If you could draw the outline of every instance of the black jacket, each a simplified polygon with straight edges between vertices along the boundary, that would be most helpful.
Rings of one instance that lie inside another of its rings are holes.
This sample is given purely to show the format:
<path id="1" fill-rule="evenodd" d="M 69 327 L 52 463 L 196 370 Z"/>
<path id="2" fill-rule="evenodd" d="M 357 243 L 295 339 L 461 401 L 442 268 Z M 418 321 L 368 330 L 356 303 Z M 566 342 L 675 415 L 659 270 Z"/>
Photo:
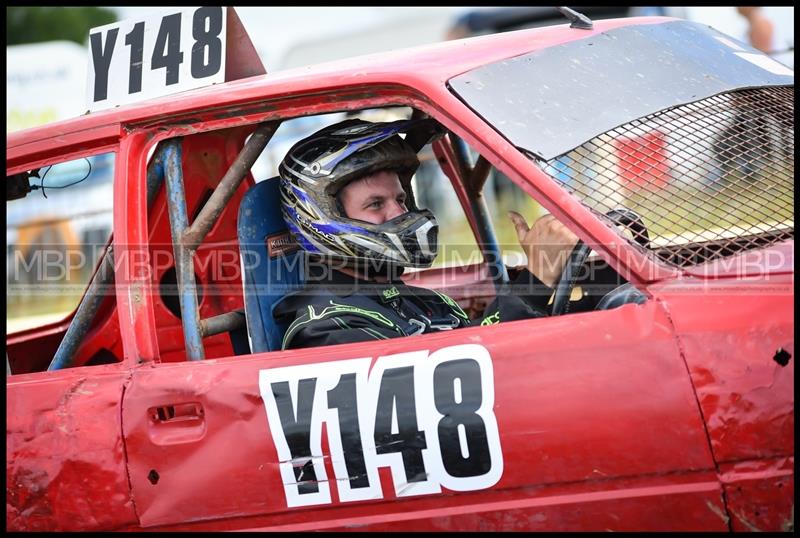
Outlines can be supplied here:
<path id="1" fill-rule="evenodd" d="M 398 279 L 388 283 L 379 283 L 363 280 L 332 270 L 324 281 L 310 278 L 302 290 L 287 295 L 275 306 L 274 315 L 279 323 L 291 323 L 285 333 L 281 349 L 303 348 L 391 338 L 485 324 L 547 316 L 547 303 L 552 291 L 527 270 L 523 270 L 513 283 L 501 290 L 479 319 L 471 320 L 453 299 L 436 291 L 407 285 Z"/>

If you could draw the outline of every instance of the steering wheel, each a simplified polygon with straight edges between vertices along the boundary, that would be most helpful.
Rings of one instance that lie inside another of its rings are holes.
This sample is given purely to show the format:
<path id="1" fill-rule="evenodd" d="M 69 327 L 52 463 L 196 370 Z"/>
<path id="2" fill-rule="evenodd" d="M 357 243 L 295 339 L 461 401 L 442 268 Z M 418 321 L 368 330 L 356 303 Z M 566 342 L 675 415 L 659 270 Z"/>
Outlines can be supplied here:
<path id="1" fill-rule="evenodd" d="M 551 316 L 566 314 L 569 310 L 570 296 L 575 284 L 575 281 L 591 249 L 583 241 L 578 240 L 571 252 L 563 269 L 558 283 L 555 289 L 551 311 Z"/>
<path id="2" fill-rule="evenodd" d="M 632 233 L 635 241 L 645 248 L 649 248 L 650 242 L 648 231 L 641 217 L 634 211 L 624 207 L 620 207 L 607 212 L 606 216 L 610 218 L 616 225 L 622 225 L 629 229 Z"/>
<path id="3" fill-rule="evenodd" d="M 578 275 L 591 250 L 583 241 L 578 240 L 567 260 L 555 289 L 551 311 L 551 316 L 562 315 L 568 313 L 570 304 L 570 297 Z M 622 224 L 633 232 L 634 240 L 646 249 L 650 243 L 648 231 L 640 216 L 632 210 L 623 207 L 611 210 L 605 215 L 612 219 L 615 224 Z M 641 304 L 646 300 L 646 296 L 630 284 L 626 283 L 609 292 L 597 303 L 596 310 L 610 309 L 628 303 Z"/>

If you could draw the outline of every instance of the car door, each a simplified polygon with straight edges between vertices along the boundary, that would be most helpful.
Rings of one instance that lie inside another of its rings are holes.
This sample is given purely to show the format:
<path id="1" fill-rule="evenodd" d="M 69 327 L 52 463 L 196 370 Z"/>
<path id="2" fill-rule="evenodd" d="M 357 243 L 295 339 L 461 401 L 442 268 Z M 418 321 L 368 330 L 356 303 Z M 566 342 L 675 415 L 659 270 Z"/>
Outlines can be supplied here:
<path id="1" fill-rule="evenodd" d="M 136 517 L 127 479 L 120 420 L 120 405 L 126 373 L 118 364 L 77 368 L 66 371 L 30 373 L 8 376 L 6 399 L 7 506 L 6 525 L 9 530 L 26 531 L 54 531 L 101 530 L 135 524 Z"/>
<path id="2" fill-rule="evenodd" d="M 416 530 L 540 530 L 727 529 L 725 507 L 698 405 L 668 317 L 656 300 L 640 305 L 627 305 L 613 310 L 515 322 L 384 341 L 258 354 L 191 363 L 158 364 L 136 370 L 125 393 L 122 415 L 134 501 L 143 527 L 309 530 L 313 529 Z"/>
<path id="3" fill-rule="evenodd" d="M 117 147 L 88 130 L 70 139 L 82 150 L 60 146 L 60 140 L 46 136 L 25 145 L 9 144 L 7 166 L 7 185 L 25 186 L 21 197 L 9 198 L 7 219 L 9 260 L 7 276 L 6 401 L 6 528 L 13 531 L 95 531 L 122 527 L 137 522 L 127 477 L 120 417 L 122 395 L 130 364 L 121 360 L 120 329 L 113 312 L 116 297 L 97 284 L 92 275 L 101 272 L 106 259 L 93 255 L 105 251 L 112 208 L 108 196 L 117 163 Z M 79 303 L 104 294 L 97 314 L 90 317 Z M 40 188 L 48 177 L 49 198 L 36 191 L 24 193 L 32 187 Z M 88 232 L 99 232 L 102 241 L 92 245 L 84 239 Z"/>
<path id="4" fill-rule="evenodd" d="M 519 321 L 390 340 L 171 363 L 151 362 L 133 371 L 123 399 L 122 419 L 132 492 L 141 526 L 151 529 L 217 530 L 221 529 L 300 530 L 323 529 L 412 530 L 539 530 L 728 529 L 721 490 L 695 394 L 670 321 L 658 300 L 617 309 Z M 439 267 L 435 280 L 454 283 L 463 272 L 457 266 L 449 276 Z"/>

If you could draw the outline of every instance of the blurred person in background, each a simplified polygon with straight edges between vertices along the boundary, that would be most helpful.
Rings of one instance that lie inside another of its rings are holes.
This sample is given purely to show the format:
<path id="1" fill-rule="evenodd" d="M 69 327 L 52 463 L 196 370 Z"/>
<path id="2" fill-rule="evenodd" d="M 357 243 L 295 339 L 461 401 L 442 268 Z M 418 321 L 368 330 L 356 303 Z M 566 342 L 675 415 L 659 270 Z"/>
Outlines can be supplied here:
<path id="1" fill-rule="evenodd" d="M 738 13 L 744 17 L 748 23 L 748 31 L 747 36 L 750 43 L 753 47 L 765 53 L 769 54 L 775 51 L 774 42 L 774 25 L 766 16 L 760 7 L 740 7 L 736 8 Z"/>

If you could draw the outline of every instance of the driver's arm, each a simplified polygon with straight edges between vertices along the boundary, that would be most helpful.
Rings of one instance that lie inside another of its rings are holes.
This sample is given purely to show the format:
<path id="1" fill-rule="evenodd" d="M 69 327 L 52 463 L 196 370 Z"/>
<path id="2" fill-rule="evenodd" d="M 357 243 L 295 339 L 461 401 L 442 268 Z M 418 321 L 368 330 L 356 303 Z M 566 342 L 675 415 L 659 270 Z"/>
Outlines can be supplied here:
<path id="1" fill-rule="evenodd" d="M 470 326 L 495 324 L 501 321 L 510 321 L 548 316 L 547 304 L 552 294 L 553 290 L 526 269 L 523 269 L 514 281 L 504 285 L 495 298 L 486 308 L 482 317 L 470 322 Z"/>
<path id="2" fill-rule="evenodd" d="M 300 314 L 289 327 L 285 333 L 282 344 L 282 350 L 291 349 L 317 347 L 349 343 L 388 339 L 403 336 L 399 329 L 387 327 L 378 323 L 372 323 L 363 317 L 344 314 L 340 314 L 315 318 L 310 318 L 308 312 L 300 312 Z"/>
<path id="3" fill-rule="evenodd" d="M 552 215 L 545 215 L 536 220 L 532 226 L 528 227 L 526 219 L 517 212 L 509 211 L 509 215 L 516 230 L 519 242 L 527 257 L 527 268 L 536 278 L 550 288 L 555 287 L 566 263 L 567 258 L 578 241 L 578 237 Z"/>
<path id="4" fill-rule="evenodd" d="M 486 309 L 483 316 L 470 324 L 475 325 L 484 325 L 507 321 L 547 316 L 549 300 L 560 277 L 568 257 L 579 238 L 552 215 L 545 215 L 536 220 L 533 225 L 529 227 L 525 218 L 517 212 L 510 211 L 509 215 L 514 225 L 521 246 L 527 257 L 527 270 L 522 270 L 515 280 L 500 290 L 496 298 Z"/>

